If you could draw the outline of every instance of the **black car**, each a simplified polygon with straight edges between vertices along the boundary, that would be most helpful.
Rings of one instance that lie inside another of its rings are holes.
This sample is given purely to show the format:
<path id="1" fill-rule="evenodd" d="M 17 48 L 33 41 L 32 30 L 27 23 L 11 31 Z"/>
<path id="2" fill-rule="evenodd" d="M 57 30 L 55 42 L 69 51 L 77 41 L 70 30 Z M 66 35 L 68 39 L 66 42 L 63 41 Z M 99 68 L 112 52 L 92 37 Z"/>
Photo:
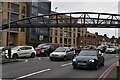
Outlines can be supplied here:
<path id="1" fill-rule="evenodd" d="M 72 62 L 73 68 L 76 69 L 82 67 L 96 69 L 100 68 L 98 67 L 100 66 L 104 66 L 104 57 L 100 50 L 95 49 L 97 50 L 93 49 L 95 50 L 92 49 L 90 50 L 82 50 L 79 54 L 79 55 L 74 58 Z"/>
<path id="2" fill-rule="evenodd" d="M 51 53 L 59 47 L 61 46 L 57 44 L 47 44 L 49 45 L 45 45 L 41 48 L 40 53 L 40 55 L 47 56 L 51 55 L 49 54 Z"/>

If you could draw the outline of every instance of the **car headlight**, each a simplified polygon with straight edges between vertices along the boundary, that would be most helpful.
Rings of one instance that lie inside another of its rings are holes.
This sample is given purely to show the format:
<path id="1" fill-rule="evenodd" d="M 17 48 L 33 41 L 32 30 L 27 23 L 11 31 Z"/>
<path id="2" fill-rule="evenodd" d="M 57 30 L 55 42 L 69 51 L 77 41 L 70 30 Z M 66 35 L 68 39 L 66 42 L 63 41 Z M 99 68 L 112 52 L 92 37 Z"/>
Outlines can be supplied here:
<path id="1" fill-rule="evenodd" d="M 76 59 L 73 59 L 73 61 L 76 61 Z"/>
<path id="2" fill-rule="evenodd" d="M 89 62 L 95 62 L 95 60 L 89 60 Z"/>

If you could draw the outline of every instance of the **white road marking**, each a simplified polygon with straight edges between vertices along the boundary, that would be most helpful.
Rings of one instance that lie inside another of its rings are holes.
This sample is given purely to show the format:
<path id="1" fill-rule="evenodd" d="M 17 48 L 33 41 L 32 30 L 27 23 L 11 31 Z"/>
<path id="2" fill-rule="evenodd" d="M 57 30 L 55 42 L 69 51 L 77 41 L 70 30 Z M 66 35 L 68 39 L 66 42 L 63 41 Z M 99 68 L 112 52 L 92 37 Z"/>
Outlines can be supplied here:
<path id="1" fill-rule="evenodd" d="M 41 60 L 41 58 L 37 58 L 40 60 Z"/>
<path id="2" fill-rule="evenodd" d="M 66 65 L 71 65 L 73 63 L 69 63 L 61 65 L 61 67 L 68 66 Z"/>
<path id="3" fill-rule="evenodd" d="M 26 62 L 28 62 L 27 58 L 25 61 Z"/>
<path id="4" fill-rule="evenodd" d="M 26 75 L 19 77 L 15 79 L 12 80 L 15 80 L 20 79 L 31 76 L 37 74 L 45 72 L 50 70 L 52 69 L 47 69 L 43 70 L 36 72 Z"/>

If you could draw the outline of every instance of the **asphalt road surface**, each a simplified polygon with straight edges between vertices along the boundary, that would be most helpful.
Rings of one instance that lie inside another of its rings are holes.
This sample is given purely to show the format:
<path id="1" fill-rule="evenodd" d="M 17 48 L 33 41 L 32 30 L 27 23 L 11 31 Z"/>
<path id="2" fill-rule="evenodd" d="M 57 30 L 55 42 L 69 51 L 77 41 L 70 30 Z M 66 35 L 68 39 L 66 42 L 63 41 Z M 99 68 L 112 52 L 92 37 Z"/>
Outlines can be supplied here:
<path id="1" fill-rule="evenodd" d="M 76 70 L 74 69 L 73 68 L 71 64 L 71 60 L 65 61 L 50 61 L 48 57 L 41 57 L 31 58 L 25 59 L 25 61 L 24 62 L 20 62 L 4 64 L 2 66 L 2 78 L 5 79 L 16 79 L 14 80 L 21 79 L 30 79 L 34 78 L 34 79 L 51 78 L 95 78 L 95 79 L 99 78 L 104 71 L 110 66 L 117 61 L 116 54 L 104 54 L 105 58 L 105 65 L 101 67 L 97 70 L 83 69 Z"/>

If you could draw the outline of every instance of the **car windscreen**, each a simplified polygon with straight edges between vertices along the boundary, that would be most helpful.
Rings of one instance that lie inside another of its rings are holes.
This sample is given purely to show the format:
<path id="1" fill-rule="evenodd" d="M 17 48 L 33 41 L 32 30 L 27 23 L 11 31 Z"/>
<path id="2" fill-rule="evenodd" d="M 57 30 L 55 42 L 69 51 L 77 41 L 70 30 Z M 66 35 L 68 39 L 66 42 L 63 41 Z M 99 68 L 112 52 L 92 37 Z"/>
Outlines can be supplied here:
<path id="1" fill-rule="evenodd" d="M 80 56 L 97 56 L 97 51 L 89 50 L 84 50 L 80 52 L 79 55 Z"/>
<path id="2" fill-rule="evenodd" d="M 41 47 L 45 45 L 46 44 L 40 44 L 36 47 L 42 48 Z"/>
<path id="3" fill-rule="evenodd" d="M 19 49 L 19 47 L 19 46 L 12 48 L 10 49 L 15 50 Z"/>
<path id="4" fill-rule="evenodd" d="M 66 48 L 60 47 L 58 48 L 53 52 L 65 52 L 66 50 Z"/>
<path id="5" fill-rule="evenodd" d="M 41 48 L 41 49 L 45 49 L 50 47 L 52 45 L 46 45 Z"/>

